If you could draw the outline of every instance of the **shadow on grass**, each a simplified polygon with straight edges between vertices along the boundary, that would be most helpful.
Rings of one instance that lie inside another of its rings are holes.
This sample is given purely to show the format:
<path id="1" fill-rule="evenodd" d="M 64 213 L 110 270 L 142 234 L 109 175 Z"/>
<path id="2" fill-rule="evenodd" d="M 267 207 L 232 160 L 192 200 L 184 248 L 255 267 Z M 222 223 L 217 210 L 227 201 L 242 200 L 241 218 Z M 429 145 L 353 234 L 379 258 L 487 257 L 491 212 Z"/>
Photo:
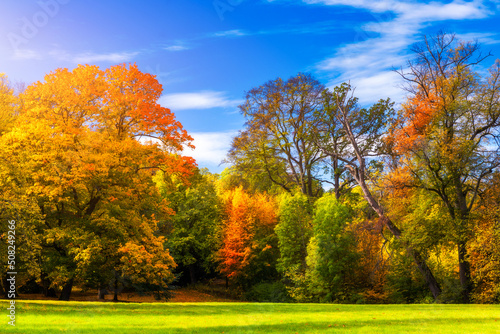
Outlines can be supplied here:
<path id="1" fill-rule="evenodd" d="M 438 320 L 427 319 L 422 323 L 417 318 L 411 321 L 397 320 L 351 321 L 347 320 L 326 322 L 322 321 L 303 323 L 289 323 L 262 325 L 258 324 L 204 327 L 200 323 L 199 326 L 187 325 L 188 327 L 151 326 L 146 323 L 139 325 L 119 328 L 113 327 L 112 323 L 103 324 L 103 327 L 80 329 L 62 326 L 49 326 L 39 325 L 37 333 L 53 333 L 61 331 L 67 333 L 137 333 L 158 334 L 163 333 L 174 334 L 197 333 L 203 334 L 222 333 L 328 333 L 344 332 L 385 333 L 496 333 L 500 331 L 500 325 L 491 318 L 485 319 L 479 324 L 476 319 L 460 319 L 460 323 L 457 323 L 455 318 L 443 318 Z"/>

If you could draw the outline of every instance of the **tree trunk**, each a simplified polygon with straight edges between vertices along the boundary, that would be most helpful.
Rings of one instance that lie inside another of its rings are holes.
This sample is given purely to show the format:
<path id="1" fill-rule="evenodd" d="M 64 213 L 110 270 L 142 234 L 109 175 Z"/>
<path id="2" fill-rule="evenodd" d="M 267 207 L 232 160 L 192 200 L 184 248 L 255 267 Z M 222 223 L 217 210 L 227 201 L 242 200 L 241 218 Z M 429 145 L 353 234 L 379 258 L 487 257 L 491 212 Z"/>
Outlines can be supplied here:
<path id="1" fill-rule="evenodd" d="M 118 276 L 116 272 L 115 271 L 114 284 L 114 290 L 113 301 L 116 302 L 118 301 Z"/>
<path id="2" fill-rule="evenodd" d="M 467 251 L 465 242 L 459 242 L 458 245 L 459 272 L 460 281 L 462 289 L 462 303 L 470 303 L 470 295 L 472 291 L 471 272 L 470 268 L 470 264 L 466 258 Z"/>
<path id="3" fill-rule="evenodd" d="M 193 264 L 189 265 L 189 271 L 191 284 L 195 284 L 196 282 L 196 275 L 195 268 Z"/>
<path id="4" fill-rule="evenodd" d="M 432 272 L 419 252 L 415 250 L 410 246 L 406 245 L 407 252 L 412 257 L 420 272 L 424 278 L 435 300 L 441 293 L 441 289 L 437 281 Z M 383 221 L 389 230 L 397 239 L 401 239 L 401 232 L 397 226 L 386 216 L 383 210 L 378 203 L 373 197 L 364 180 L 364 178 L 360 178 L 358 172 L 354 176 L 357 182 L 360 186 L 363 192 L 365 198 L 371 207 L 375 210 L 377 214 Z"/>
<path id="5" fill-rule="evenodd" d="M 105 299 L 105 295 L 109 293 L 108 292 L 107 289 L 106 289 L 101 286 L 99 286 L 98 291 L 98 300 L 103 300 Z"/>
<path id="6" fill-rule="evenodd" d="M 5 298 L 9 297 L 7 295 L 7 290 L 4 290 L 3 285 L 4 287 L 3 279 L 2 282 L 0 284 L 0 295 L 4 296 L 4 298 Z"/>
<path id="7" fill-rule="evenodd" d="M 42 272 L 41 277 L 43 292 L 44 296 L 46 297 L 57 298 L 57 294 L 55 290 L 56 289 L 50 288 L 51 283 L 46 273 Z"/>
<path id="8" fill-rule="evenodd" d="M 67 281 L 62 290 L 59 300 L 64 301 L 69 301 L 72 289 L 73 283 L 74 278 L 72 278 L 68 281 Z"/>
<path id="9" fill-rule="evenodd" d="M 423 276 L 435 300 L 438 298 L 441 293 L 441 289 L 431 270 L 427 265 L 425 261 L 422 257 L 419 252 L 416 251 L 410 247 L 407 247 L 407 250 L 411 257 L 412 257 L 420 272 Z"/>

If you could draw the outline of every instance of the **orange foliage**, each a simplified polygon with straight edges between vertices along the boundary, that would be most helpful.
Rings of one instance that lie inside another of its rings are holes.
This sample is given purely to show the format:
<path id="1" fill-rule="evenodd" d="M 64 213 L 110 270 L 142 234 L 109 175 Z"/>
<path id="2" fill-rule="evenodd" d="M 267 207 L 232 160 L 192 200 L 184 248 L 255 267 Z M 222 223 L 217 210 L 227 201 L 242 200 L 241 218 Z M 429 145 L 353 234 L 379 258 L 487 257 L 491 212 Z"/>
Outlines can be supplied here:
<path id="1" fill-rule="evenodd" d="M 380 219 L 374 220 L 364 220 L 357 223 L 352 227 L 355 234 L 358 253 L 362 255 L 360 258 L 360 268 L 358 275 L 362 280 L 361 284 L 365 286 L 363 293 L 365 300 L 371 303 L 376 303 L 383 302 L 387 297 L 387 292 L 383 290 L 386 280 L 387 270 L 385 244 L 383 238 L 383 229 L 384 225 Z"/>
<path id="2" fill-rule="evenodd" d="M 390 131 L 390 136 L 388 137 L 388 141 L 397 153 L 402 154 L 415 149 L 422 143 L 430 125 L 435 117 L 439 108 L 434 95 L 425 95 L 420 92 L 409 99 L 407 103 L 403 104 L 399 118 Z"/>
<path id="3" fill-rule="evenodd" d="M 37 82 L 27 88 L 23 95 L 23 99 L 26 103 L 22 112 L 24 117 L 46 121 L 54 131 L 63 134 L 77 136 L 88 130 L 107 134 L 107 139 L 125 142 L 129 139 L 140 140 L 143 145 L 156 146 L 161 144 L 163 151 L 155 150 L 143 156 L 148 160 L 147 166 L 162 166 L 166 172 L 190 174 L 192 167 L 195 163 L 193 158 L 173 154 L 183 150 L 184 145 L 193 148 L 192 139 L 183 128 L 169 109 L 161 106 L 157 102 L 162 92 L 162 87 L 153 75 L 141 72 L 135 64 L 131 65 L 121 64 L 109 68 L 103 71 L 96 66 L 80 65 L 73 70 L 59 69 L 45 76 L 44 82 Z M 20 122 L 27 122 L 24 118 Z"/>
<path id="4" fill-rule="evenodd" d="M 245 192 L 241 186 L 225 193 L 224 196 L 226 218 L 224 222 L 224 230 L 223 245 L 218 254 L 222 260 L 221 268 L 221 272 L 229 277 L 238 277 L 253 258 L 255 252 L 265 252 L 271 247 L 267 245 L 262 249 L 254 249 L 254 245 L 253 240 L 257 233 L 266 233 L 271 234 L 277 222 L 276 208 L 276 204 L 269 196 L 264 194 L 250 195 Z"/>

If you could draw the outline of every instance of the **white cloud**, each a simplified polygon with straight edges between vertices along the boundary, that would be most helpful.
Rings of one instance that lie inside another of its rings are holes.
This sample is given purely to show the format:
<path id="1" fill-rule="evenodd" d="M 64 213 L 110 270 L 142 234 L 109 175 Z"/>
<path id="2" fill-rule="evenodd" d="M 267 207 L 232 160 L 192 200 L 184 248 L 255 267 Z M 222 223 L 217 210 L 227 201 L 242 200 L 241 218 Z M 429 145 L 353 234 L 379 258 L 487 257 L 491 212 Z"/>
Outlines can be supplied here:
<path id="1" fill-rule="evenodd" d="M 400 101 L 404 98 L 406 92 L 401 89 L 397 84 L 401 82 L 399 74 L 391 71 L 387 71 L 374 74 L 370 76 L 356 78 L 350 81 L 350 84 L 355 88 L 354 95 L 359 98 L 359 102 L 362 104 L 367 104 L 375 102 L 381 99 L 385 99 L 389 97 L 393 100 Z"/>
<path id="2" fill-rule="evenodd" d="M 232 100 L 226 96 L 226 92 L 208 91 L 202 91 L 198 92 L 176 93 L 163 95 L 159 100 L 159 103 L 163 106 L 172 109 L 173 111 L 189 109 L 208 109 L 218 107 L 234 107 L 243 101 L 239 100 Z"/>
<path id="3" fill-rule="evenodd" d="M 228 131 L 224 132 L 191 132 L 190 134 L 193 138 L 193 144 L 196 148 L 193 150 L 188 148 L 184 151 L 183 155 L 191 156 L 195 159 L 200 167 L 208 166 L 212 167 L 211 170 L 218 166 L 224 160 L 231 145 L 232 139 L 239 133 L 236 131 Z"/>
<path id="4" fill-rule="evenodd" d="M 489 45 L 496 44 L 500 43 L 500 39 L 498 38 L 497 34 L 493 33 L 485 33 L 469 32 L 471 33 L 457 34 L 456 33 L 456 38 L 466 41 L 472 41 L 477 40 L 480 44 L 485 45 Z"/>
<path id="5" fill-rule="evenodd" d="M 488 10 L 477 0 L 467 2 L 460 0 L 454 0 L 448 3 L 435 2 L 423 3 L 415 1 L 387 0 L 378 1 L 364 0 L 303 0 L 309 4 L 321 4 L 335 6 L 343 5 L 367 10 L 374 13 L 373 21 L 360 27 L 354 41 L 339 48 L 335 54 L 316 65 L 319 70 L 332 73 L 336 79 L 328 84 L 333 86 L 343 82 L 350 81 L 353 86 L 357 87 L 356 94 L 362 102 L 375 102 L 380 98 L 390 97 L 396 100 L 402 98 L 403 92 L 396 88 L 401 82 L 401 78 L 395 73 L 391 72 L 391 68 L 405 66 L 408 58 L 408 47 L 418 41 L 418 36 L 421 30 L 430 23 L 438 21 L 451 20 L 480 19 L 489 15 Z M 483 37 L 492 44 L 495 40 L 489 35 Z M 377 13 L 387 12 L 392 14 L 383 17 Z"/>

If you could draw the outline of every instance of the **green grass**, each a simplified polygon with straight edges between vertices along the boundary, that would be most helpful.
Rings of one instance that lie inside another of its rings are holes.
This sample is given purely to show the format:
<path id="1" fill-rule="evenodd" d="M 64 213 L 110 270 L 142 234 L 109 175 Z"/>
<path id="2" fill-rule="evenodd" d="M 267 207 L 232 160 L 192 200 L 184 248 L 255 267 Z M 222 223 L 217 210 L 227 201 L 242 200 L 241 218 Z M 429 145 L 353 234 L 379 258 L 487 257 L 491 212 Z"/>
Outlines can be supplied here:
<path id="1" fill-rule="evenodd" d="M 24 333 L 28 334 L 47 333 L 140 333 L 144 334 L 157 333 L 329 333 L 500 333 L 500 305 L 349 305 L 327 304 L 281 304 L 259 303 L 107 303 L 81 302 L 25 301 L 16 301 L 16 327 L 8 326 L 7 301 L 1 301 L 0 333 Z"/>

